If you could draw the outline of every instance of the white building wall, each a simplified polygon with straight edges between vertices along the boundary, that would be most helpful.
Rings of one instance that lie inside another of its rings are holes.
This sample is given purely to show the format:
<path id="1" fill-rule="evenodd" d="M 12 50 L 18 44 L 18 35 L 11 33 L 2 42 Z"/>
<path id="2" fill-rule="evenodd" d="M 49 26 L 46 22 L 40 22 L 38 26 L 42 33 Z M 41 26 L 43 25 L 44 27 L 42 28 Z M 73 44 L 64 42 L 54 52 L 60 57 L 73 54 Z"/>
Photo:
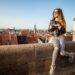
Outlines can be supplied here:
<path id="1" fill-rule="evenodd" d="M 74 20 L 73 29 L 73 41 L 75 41 L 75 22 Z"/>

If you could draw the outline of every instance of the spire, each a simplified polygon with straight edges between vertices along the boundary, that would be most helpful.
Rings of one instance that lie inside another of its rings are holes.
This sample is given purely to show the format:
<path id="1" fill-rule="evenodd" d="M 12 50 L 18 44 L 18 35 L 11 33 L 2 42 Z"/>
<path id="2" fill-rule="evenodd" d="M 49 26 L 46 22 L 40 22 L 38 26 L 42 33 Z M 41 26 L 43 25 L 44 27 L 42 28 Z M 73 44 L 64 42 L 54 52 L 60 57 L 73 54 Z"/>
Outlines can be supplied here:
<path id="1" fill-rule="evenodd" d="M 34 33 L 35 35 L 37 31 L 36 24 L 34 26 Z"/>

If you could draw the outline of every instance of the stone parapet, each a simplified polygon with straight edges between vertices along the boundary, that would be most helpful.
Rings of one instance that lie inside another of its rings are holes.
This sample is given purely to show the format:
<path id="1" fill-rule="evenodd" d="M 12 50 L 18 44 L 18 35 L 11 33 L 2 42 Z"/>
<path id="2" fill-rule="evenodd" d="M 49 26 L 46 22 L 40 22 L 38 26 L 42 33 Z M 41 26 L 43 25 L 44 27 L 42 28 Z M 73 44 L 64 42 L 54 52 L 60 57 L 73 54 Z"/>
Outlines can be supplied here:
<path id="1" fill-rule="evenodd" d="M 54 49 L 52 44 L 46 43 L 44 44 L 27 44 L 23 45 L 25 44 L 21 45 L 8 45 L 0 46 L 0 75 L 49 75 L 49 71 L 51 63 L 53 49 Z M 56 65 L 57 63 L 56 75 L 75 75 L 75 63 L 69 63 L 68 58 L 69 57 L 63 57 L 59 55 L 58 56 L 57 62 Z M 65 50 L 71 52 L 75 52 L 75 42 L 67 42 L 66 45 Z"/>

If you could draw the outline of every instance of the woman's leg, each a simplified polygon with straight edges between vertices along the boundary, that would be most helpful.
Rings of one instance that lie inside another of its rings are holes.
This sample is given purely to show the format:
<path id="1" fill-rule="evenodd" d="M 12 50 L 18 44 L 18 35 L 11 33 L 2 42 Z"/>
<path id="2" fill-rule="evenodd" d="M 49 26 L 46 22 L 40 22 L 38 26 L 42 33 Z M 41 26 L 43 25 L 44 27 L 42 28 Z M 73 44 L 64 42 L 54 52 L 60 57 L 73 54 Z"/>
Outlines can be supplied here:
<path id="1" fill-rule="evenodd" d="M 72 53 L 65 51 L 65 40 L 64 36 L 59 36 L 60 46 L 60 54 L 63 56 L 69 56 L 69 61 L 72 62 L 73 62 L 74 58 L 74 54 L 75 53 L 71 52 Z"/>
<path id="2" fill-rule="evenodd" d="M 52 43 L 54 47 L 54 50 L 52 56 L 52 61 L 50 71 L 50 75 L 54 75 L 56 65 L 55 64 L 57 57 L 59 49 L 59 41 L 57 37 L 52 37 L 50 41 L 48 42 L 51 43 Z"/>
<path id="3" fill-rule="evenodd" d="M 65 40 L 64 36 L 59 36 L 59 38 L 58 38 L 60 42 L 60 54 L 63 56 L 68 56 L 68 53 L 66 53 L 65 48 Z"/>
<path id="4" fill-rule="evenodd" d="M 38 39 L 38 43 L 44 43 L 39 39 Z"/>

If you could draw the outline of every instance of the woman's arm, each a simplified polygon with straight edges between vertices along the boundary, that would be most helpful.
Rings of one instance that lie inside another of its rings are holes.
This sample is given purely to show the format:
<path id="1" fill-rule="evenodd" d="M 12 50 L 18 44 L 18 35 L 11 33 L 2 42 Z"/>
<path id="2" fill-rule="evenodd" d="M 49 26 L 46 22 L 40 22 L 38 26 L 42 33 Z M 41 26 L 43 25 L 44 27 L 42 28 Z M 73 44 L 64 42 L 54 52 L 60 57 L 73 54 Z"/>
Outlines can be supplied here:
<path id="1" fill-rule="evenodd" d="M 52 31 L 50 32 L 57 30 L 59 25 L 59 23 L 55 22 L 57 21 L 51 20 L 49 26 L 48 30 L 49 32 Z M 59 28 L 60 28 L 60 27 L 59 26 Z"/>

